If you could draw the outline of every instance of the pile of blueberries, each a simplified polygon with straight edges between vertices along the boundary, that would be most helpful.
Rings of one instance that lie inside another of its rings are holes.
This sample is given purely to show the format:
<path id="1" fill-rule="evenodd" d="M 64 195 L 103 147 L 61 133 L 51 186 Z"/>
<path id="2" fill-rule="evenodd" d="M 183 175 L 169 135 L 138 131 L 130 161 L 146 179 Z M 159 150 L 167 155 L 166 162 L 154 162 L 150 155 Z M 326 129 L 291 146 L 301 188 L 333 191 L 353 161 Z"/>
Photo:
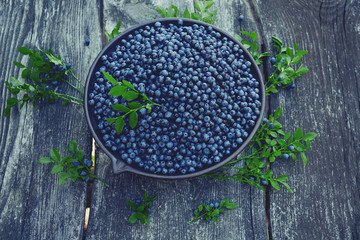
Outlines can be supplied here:
<path id="1" fill-rule="evenodd" d="M 255 78 L 252 73 L 252 63 L 246 58 L 242 49 L 238 44 L 210 26 L 186 22 L 180 19 L 176 22 L 163 24 L 159 22 L 135 29 L 118 40 L 100 59 L 101 65 L 95 70 L 88 97 L 89 113 L 95 118 L 97 131 L 104 144 L 113 154 L 134 167 L 151 173 L 168 175 L 193 173 L 218 163 L 239 148 L 249 135 L 260 116 L 261 103 L 260 80 Z M 123 98 L 109 95 L 110 89 L 114 86 L 103 77 L 104 70 L 120 81 L 124 79 L 132 83 L 139 92 L 144 93 L 154 102 L 164 106 L 155 106 L 149 114 L 146 109 L 139 110 L 139 124 L 132 130 L 126 121 L 123 133 L 117 134 L 113 124 L 107 124 L 106 119 L 124 114 L 111 108 L 112 104 L 127 104 Z"/>

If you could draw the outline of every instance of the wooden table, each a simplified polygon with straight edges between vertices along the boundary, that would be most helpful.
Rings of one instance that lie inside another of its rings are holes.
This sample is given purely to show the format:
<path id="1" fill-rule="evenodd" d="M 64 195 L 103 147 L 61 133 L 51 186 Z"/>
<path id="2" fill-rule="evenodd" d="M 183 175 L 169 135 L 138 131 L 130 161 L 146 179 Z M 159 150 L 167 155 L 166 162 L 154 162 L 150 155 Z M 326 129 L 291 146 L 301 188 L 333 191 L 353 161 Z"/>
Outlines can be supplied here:
<path id="1" fill-rule="evenodd" d="M 192 1 L 161 0 L 145 1 L 126 0 L 98 1 L 79 0 L 47 1 L 2 0 L 0 4 L 0 44 L 1 48 L 0 69 L 1 116 L 0 123 L 0 239 L 238 239 L 360 239 L 360 172 L 360 82 L 359 78 L 360 70 L 360 2 L 356 0 L 330 0 L 326 1 L 282 0 L 260 1 L 249 0 L 217 1 L 213 7 L 218 9 L 218 20 L 214 24 L 232 34 L 245 30 L 258 32 L 264 50 L 271 50 L 271 36 L 277 36 L 290 46 L 296 39 L 300 49 L 308 50 L 309 54 L 304 59 L 304 65 L 312 70 L 299 80 L 294 90 L 283 90 L 268 99 L 268 112 L 274 111 L 282 102 L 285 111 L 281 119 L 286 131 L 294 131 L 299 125 L 307 132 L 314 131 L 319 134 L 308 154 L 309 163 L 305 168 L 301 161 L 293 162 L 278 161 L 271 166 L 276 174 L 285 173 L 290 176 L 288 181 L 294 191 L 293 195 L 285 189 L 278 191 L 269 188 L 265 193 L 240 182 L 230 181 L 225 182 L 204 178 L 176 181 L 162 181 L 129 174 L 113 175 L 111 161 L 100 149 L 96 149 L 96 173 L 111 185 L 107 189 L 99 180 L 88 186 L 83 182 L 69 183 L 57 187 L 58 177 L 50 174 L 51 166 L 37 163 L 36 159 L 48 155 L 51 148 L 61 149 L 74 138 L 90 156 L 92 147 L 92 138 L 85 120 L 83 108 L 73 105 L 63 107 L 61 102 L 50 104 L 40 104 L 34 109 L 30 103 L 20 111 L 15 108 L 7 118 L 2 117 L 6 99 L 11 96 L 3 83 L 11 76 L 20 76 L 20 70 L 13 65 L 12 60 L 27 61 L 16 50 L 19 46 L 50 48 L 72 64 L 76 74 L 84 82 L 92 62 L 105 43 L 104 32 L 112 29 L 118 20 L 122 20 L 122 29 L 160 17 L 155 8 L 157 4 L 166 7 L 175 4 L 183 11 L 186 7 L 193 11 Z M 239 204 L 239 208 L 221 216 L 219 222 L 189 224 L 193 209 L 201 203 L 228 198 Z M 151 215 L 151 225 L 132 225 L 127 222 L 130 211 L 125 200 L 139 198 L 146 190 L 152 195 L 159 194 Z M 86 230 L 84 230 L 86 212 L 90 212 Z M 241 13 L 245 18 L 240 26 L 237 18 Z M 88 36 L 91 40 L 90 46 L 84 46 L 84 41 Z"/>

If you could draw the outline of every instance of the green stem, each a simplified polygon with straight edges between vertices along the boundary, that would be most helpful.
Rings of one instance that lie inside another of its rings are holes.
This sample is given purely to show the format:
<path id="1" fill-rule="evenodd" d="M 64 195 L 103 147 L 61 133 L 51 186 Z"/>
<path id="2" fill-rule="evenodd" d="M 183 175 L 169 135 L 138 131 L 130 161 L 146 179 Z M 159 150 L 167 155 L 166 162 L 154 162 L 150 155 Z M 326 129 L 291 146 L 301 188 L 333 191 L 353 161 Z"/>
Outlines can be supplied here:
<path id="1" fill-rule="evenodd" d="M 85 87 L 81 81 L 75 76 L 72 70 L 70 72 L 73 77 L 80 83 L 83 88 Z"/>
<path id="2" fill-rule="evenodd" d="M 83 102 L 83 100 L 69 95 L 58 93 L 54 92 L 55 94 L 60 96 L 67 97 L 80 102 Z"/>
<path id="3" fill-rule="evenodd" d="M 63 81 L 67 83 L 69 85 L 74 89 L 79 92 L 83 97 L 84 95 L 84 93 L 76 87 L 66 80 L 64 78 Z"/>
<path id="4" fill-rule="evenodd" d="M 72 100 L 72 99 L 60 96 L 56 96 L 59 98 L 70 102 L 83 106 L 85 105 L 83 103 Z"/>

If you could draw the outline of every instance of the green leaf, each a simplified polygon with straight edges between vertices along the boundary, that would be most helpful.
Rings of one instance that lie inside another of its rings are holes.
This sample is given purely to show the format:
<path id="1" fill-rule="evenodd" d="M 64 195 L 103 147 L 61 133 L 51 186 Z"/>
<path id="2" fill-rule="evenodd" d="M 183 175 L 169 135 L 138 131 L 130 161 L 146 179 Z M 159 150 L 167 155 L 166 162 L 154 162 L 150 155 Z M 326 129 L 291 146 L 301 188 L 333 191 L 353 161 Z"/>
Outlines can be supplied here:
<path id="1" fill-rule="evenodd" d="M 298 49 L 298 45 L 296 41 L 294 41 L 294 48 L 296 52 Z"/>
<path id="2" fill-rule="evenodd" d="M 37 161 L 40 163 L 48 163 L 55 162 L 53 160 L 48 157 L 41 157 L 43 158 L 39 158 Z"/>
<path id="3" fill-rule="evenodd" d="M 251 38 L 254 42 L 258 37 L 256 33 L 257 32 L 251 32 L 250 35 Z"/>
<path id="4" fill-rule="evenodd" d="M 296 56 L 291 60 L 290 64 L 296 64 L 300 62 L 302 58 L 302 56 Z"/>
<path id="5" fill-rule="evenodd" d="M 10 113 L 11 108 L 12 107 L 8 106 L 4 109 L 4 117 L 8 116 Z"/>
<path id="6" fill-rule="evenodd" d="M 135 111 L 131 113 L 130 112 L 129 119 L 129 123 L 131 128 L 135 128 L 138 122 L 138 115 Z"/>
<path id="7" fill-rule="evenodd" d="M 77 142 L 74 140 L 72 140 L 69 145 L 69 150 L 74 153 L 76 152 L 77 148 Z"/>
<path id="8" fill-rule="evenodd" d="M 50 154 L 51 158 L 57 162 L 60 162 L 60 155 L 58 151 L 56 149 L 52 148 L 50 152 Z"/>
<path id="9" fill-rule="evenodd" d="M 185 10 L 182 17 L 185 18 L 190 19 L 191 15 L 190 17 L 190 13 L 188 9 L 185 9 Z"/>
<path id="10" fill-rule="evenodd" d="M 302 130 L 300 127 L 295 131 L 295 135 L 294 133 L 295 140 L 297 140 L 301 138 L 302 136 Z"/>
<path id="11" fill-rule="evenodd" d="M 104 71 L 102 72 L 105 78 L 111 83 L 115 85 L 119 84 L 119 82 L 118 82 L 113 78 L 115 77 L 113 77 L 109 74 L 106 72 Z"/>
<path id="12" fill-rule="evenodd" d="M 107 123 L 109 123 L 110 124 L 115 122 L 116 120 L 116 118 L 108 118 L 106 119 Z"/>
<path id="13" fill-rule="evenodd" d="M 304 165 L 306 165 L 308 160 L 307 159 L 306 155 L 302 152 L 300 153 L 301 155 L 301 157 L 303 161 Z"/>
<path id="14" fill-rule="evenodd" d="M 129 219 L 129 223 L 133 224 L 136 223 L 137 219 L 138 218 L 134 215 L 136 214 L 134 214 L 130 216 Z"/>
<path id="15" fill-rule="evenodd" d="M 119 96 L 123 95 L 126 91 L 127 93 L 127 87 L 125 86 L 116 86 L 112 87 L 109 93 L 112 96 Z"/>
<path id="16" fill-rule="evenodd" d="M 65 178 L 66 179 L 72 177 L 66 172 L 61 172 L 58 174 L 61 178 Z"/>
<path id="17" fill-rule="evenodd" d="M 289 133 L 285 134 L 284 139 L 285 140 L 289 139 L 289 138 L 291 135 L 290 131 Z"/>
<path id="18" fill-rule="evenodd" d="M 21 68 L 25 68 L 26 66 L 20 63 L 21 62 L 14 61 L 13 62 L 17 67 Z"/>
<path id="19" fill-rule="evenodd" d="M 28 77 L 31 71 L 31 69 L 27 68 L 28 69 L 24 69 L 22 72 L 21 77 L 25 79 Z"/>
<path id="20" fill-rule="evenodd" d="M 280 190 L 280 187 L 278 183 L 274 180 L 270 179 L 270 182 L 273 188 L 277 189 L 275 190 Z"/>
<path id="21" fill-rule="evenodd" d="M 21 54 L 26 55 L 28 55 L 33 52 L 29 49 L 25 47 L 19 47 L 18 50 Z"/>
<path id="22" fill-rule="evenodd" d="M 297 151 L 305 151 L 306 149 L 304 145 L 299 142 L 293 142 L 293 144 L 294 146 Z"/>
<path id="23" fill-rule="evenodd" d="M 133 85 L 129 82 L 125 80 L 122 81 L 123 85 L 124 85 L 129 88 L 135 91 L 136 91 L 136 90 Z"/>
<path id="24" fill-rule="evenodd" d="M 120 118 L 117 119 L 115 123 L 115 128 L 118 134 L 121 133 L 124 127 L 124 119 L 120 117 Z"/>
<path id="25" fill-rule="evenodd" d="M 295 54 L 295 55 L 300 56 L 301 56 L 305 55 L 309 52 L 305 50 L 299 50 L 301 51 L 297 51 Z"/>
<path id="26" fill-rule="evenodd" d="M 143 105 L 137 102 L 129 102 L 128 105 L 130 108 L 131 109 L 135 109 L 145 107 Z"/>
<path id="27" fill-rule="evenodd" d="M 167 17 L 178 17 L 180 14 L 179 9 L 174 5 L 172 5 L 168 8 Z"/>
<path id="28" fill-rule="evenodd" d="M 163 7 L 159 6 L 156 7 L 156 8 L 159 13 L 164 17 L 166 17 L 167 16 L 167 12 L 166 11 Z"/>
<path id="29" fill-rule="evenodd" d="M 7 105 L 10 107 L 14 106 L 19 102 L 18 99 L 14 98 L 8 98 L 7 101 Z"/>
<path id="30" fill-rule="evenodd" d="M 281 41 L 280 39 L 276 37 L 272 37 L 272 40 L 277 44 L 280 46 L 284 46 L 283 45 L 282 39 Z"/>
<path id="31" fill-rule="evenodd" d="M 64 166 L 60 164 L 57 164 L 53 166 L 51 172 L 53 174 L 57 173 L 63 170 Z"/>
<path id="32" fill-rule="evenodd" d="M 75 155 L 78 160 L 83 160 L 84 156 L 85 155 L 83 150 L 80 150 L 76 152 Z"/>
<path id="33" fill-rule="evenodd" d="M 316 138 L 317 136 L 317 134 L 313 132 L 309 132 L 311 133 L 307 133 L 300 138 L 305 141 L 310 140 L 310 141 Z"/>
<path id="34" fill-rule="evenodd" d="M 115 104 L 110 106 L 112 107 L 112 108 L 117 111 L 125 112 L 129 112 L 130 110 L 129 108 L 121 104 Z"/>
<path id="35" fill-rule="evenodd" d="M 280 182 L 283 182 L 287 180 L 288 178 L 288 176 L 286 175 L 282 175 L 276 178 L 276 180 Z"/>
<path id="36" fill-rule="evenodd" d="M 228 209 L 233 209 L 239 206 L 237 205 L 239 204 L 233 203 L 228 203 L 224 206 Z"/>
<path id="37" fill-rule="evenodd" d="M 199 209 L 199 213 L 200 212 L 203 210 L 203 205 L 201 204 L 198 209 Z"/>
<path id="38" fill-rule="evenodd" d="M 200 12 L 202 12 L 204 7 L 202 2 L 198 0 L 195 0 L 194 5 L 195 9 Z"/>
<path id="39" fill-rule="evenodd" d="M 191 19 L 198 20 L 202 19 L 201 18 L 201 16 L 197 13 L 193 12 L 192 14 L 191 12 Z"/>
<path id="40" fill-rule="evenodd" d="M 128 91 L 124 93 L 122 94 L 124 95 L 122 95 L 125 100 L 131 101 L 136 99 L 137 97 L 138 99 L 139 93 L 132 91 Z"/>
<path id="41" fill-rule="evenodd" d="M 58 185 L 62 185 L 67 182 L 67 178 L 60 178 Z"/>
<path id="42" fill-rule="evenodd" d="M 214 3 L 214 1 L 209 1 L 205 2 L 205 8 L 207 9 L 211 8 L 211 7 Z"/>

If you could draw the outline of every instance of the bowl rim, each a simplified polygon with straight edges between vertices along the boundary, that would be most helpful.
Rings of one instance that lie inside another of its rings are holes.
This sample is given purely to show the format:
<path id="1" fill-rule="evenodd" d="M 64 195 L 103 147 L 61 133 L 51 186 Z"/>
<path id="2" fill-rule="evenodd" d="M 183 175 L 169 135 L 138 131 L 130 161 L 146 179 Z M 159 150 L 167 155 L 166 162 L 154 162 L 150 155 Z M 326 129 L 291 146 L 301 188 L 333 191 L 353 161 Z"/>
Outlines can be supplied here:
<path id="1" fill-rule="evenodd" d="M 213 171 L 220 168 L 238 156 L 248 145 L 256 133 L 259 129 L 265 110 L 265 88 L 261 71 L 260 70 L 254 59 L 249 52 L 245 49 L 243 45 L 232 36 L 223 30 L 215 26 L 202 22 L 190 19 L 180 18 L 162 18 L 149 21 L 145 23 L 139 24 L 127 29 L 112 40 L 101 50 L 93 62 L 86 78 L 84 100 L 85 101 L 84 108 L 86 119 L 93 137 L 99 146 L 112 161 L 113 165 L 113 173 L 118 174 L 128 172 L 134 173 L 151 178 L 171 180 L 187 179 L 197 177 Z M 261 99 L 261 110 L 255 125 L 249 135 L 239 148 L 227 157 L 218 163 L 212 165 L 201 170 L 190 173 L 179 175 L 168 175 L 156 174 L 143 171 L 131 166 L 120 159 L 117 159 L 104 145 L 100 139 L 91 122 L 89 110 L 90 106 L 88 105 L 89 85 L 93 75 L 96 66 L 102 56 L 110 49 L 116 45 L 118 41 L 128 34 L 140 28 L 153 25 L 157 22 L 170 24 L 175 23 L 181 19 L 185 23 L 201 25 L 205 27 L 211 26 L 214 30 L 224 35 L 235 43 L 238 44 L 243 51 L 243 55 L 245 55 L 245 59 L 252 63 L 251 69 L 252 74 L 256 73 L 258 77 Z"/>

